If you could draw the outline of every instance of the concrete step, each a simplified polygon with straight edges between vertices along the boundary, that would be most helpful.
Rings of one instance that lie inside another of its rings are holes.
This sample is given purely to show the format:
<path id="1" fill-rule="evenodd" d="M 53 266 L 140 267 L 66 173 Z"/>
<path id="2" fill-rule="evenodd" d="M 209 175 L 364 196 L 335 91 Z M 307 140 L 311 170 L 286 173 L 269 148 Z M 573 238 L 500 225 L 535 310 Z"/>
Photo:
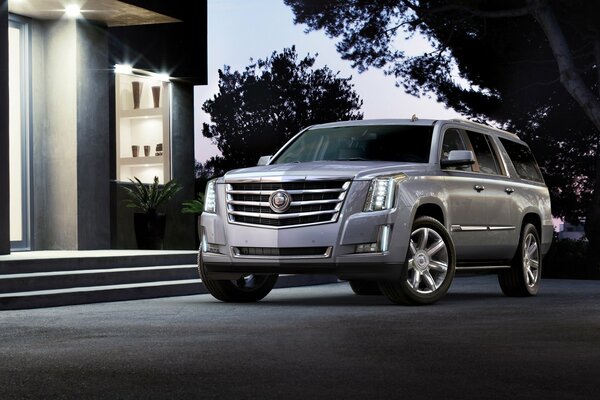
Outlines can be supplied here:
<path id="1" fill-rule="evenodd" d="M 197 294 L 205 292 L 197 272 L 195 251 L 144 251 L 108 250 L 106 251 L 51 251 L 16 253 L 6 256 L 0 256 L 0 309 L 20 309 L 102 302 Z"/>
<path id="2" fill-rule="evenodd" d="M 178 265 L 142 267 L 118 267 L 103 269 L 92 269 L 70 270 L 9 274 L 0 274 L 0 294 L 19 292 L 51 290 L 62 288 L 80 288 L 96 286 L 106 286 L 149 282 L 168 281 L 190 279 L 194 280 L 199 278 L 197 266 L 193 265 Z"/>
<path id="3" fill-rule="evenodd" d="M 182 280 L 151 282 L 132 284 L 79 287 L 50 290 L 19 292 L 0 294 L 0 310 L 12 310 L 38 308 L 105 302 L 131 300 L 200 294 L 206 292 L 199 278 Z"/>
<path id="4" fill-rule="evenodd" d="M 18 253 L 7 256 L 0 256 L 0 310 L 11 310 L 105 302 L 200 294 L 207 292 L 198 275 L 195 251 L 182 252 L 146 251 L 110 251 L 39 252 Z M 317 275 L 281 275 L 275 288 L 311 285 L 336 282 L 336 277 Z"/>
<path id="5" fill-rule="evenodd" d="M 41 251 L 14 253 L 7 256 L 0 256 L 0 274 L 42 272 L 91 269 L 102 269 L 132 267 L 141 267 L 175 265 L 196 264 L 197 260 L 197 251 L 147 251 L 125 250 L 97 250 L 95 251 Z"/>

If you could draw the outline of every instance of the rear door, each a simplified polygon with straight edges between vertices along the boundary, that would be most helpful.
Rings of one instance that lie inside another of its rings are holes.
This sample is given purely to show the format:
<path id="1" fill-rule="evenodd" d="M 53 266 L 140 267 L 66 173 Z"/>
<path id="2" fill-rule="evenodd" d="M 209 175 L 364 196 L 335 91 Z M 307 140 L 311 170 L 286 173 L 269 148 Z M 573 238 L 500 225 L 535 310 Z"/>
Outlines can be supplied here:
<path id="1" fill-rule="evenodd" d="M 492 135 L 486 133 L 467 130 L 466 133 L 476 156 L 479 168 L 479 184 L 485 196 L 485 203 L 482 208 L 485 216 L 481 223 L 486 225 L 487 231 L 485 238 L 485 245 L 478 252 L 480 258 L 486 260 L 510 260 L 514 256 L 515 248 L 514 238 L 517 227 L 515 222 L 516 212 L 512 196 L 514 188 L 500 157 L 498 149 Z"/>

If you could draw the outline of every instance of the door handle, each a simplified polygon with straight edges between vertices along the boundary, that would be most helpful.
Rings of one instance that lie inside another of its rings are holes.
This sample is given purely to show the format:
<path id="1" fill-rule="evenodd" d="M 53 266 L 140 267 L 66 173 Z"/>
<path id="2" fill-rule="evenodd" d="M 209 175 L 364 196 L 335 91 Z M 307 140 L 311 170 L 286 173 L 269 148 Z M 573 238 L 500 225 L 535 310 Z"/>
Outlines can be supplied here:
<path id="1" fill-rule="evenodd" d="M 480 192 L 484 190 L 485 188 L 485 186 L 481 185 L 475 185 L 474 188 L 477 192 Z"/>
<path id="2" fill-rule="evenodd" d="M 508 194 L 512 194 L 515 190 L 514 188 L 508 187 L 506 189 L 505 187 L 505 192 Z"/>

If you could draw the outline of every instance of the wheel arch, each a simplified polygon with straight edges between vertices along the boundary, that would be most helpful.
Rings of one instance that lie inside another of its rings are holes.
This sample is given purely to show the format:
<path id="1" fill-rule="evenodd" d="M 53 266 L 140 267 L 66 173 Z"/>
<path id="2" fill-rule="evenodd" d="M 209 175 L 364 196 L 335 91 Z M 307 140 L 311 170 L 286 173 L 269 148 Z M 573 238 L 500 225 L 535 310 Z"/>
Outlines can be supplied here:
<path id="1" fill-rule="evenodd" d="M 542 240 L 542 225 L 541 218 L 537 213 L 533 212 L 527 212 L 523 217 L 521 225 L 521 231 L 527 223 L 531 223 L 536 229 L 540 238 L 540 243 Z"/>
<path id="2" fill-rule="evenodd" d="M 413 217 L 413 221 L 422 216 L 427 216 L 431 217 L 435 219 L 443 225 L 446 226 L 446 218 L 444 210 L 441 204 L 435 201 L 427 201 L 419 204 L 415 209 Z"/>

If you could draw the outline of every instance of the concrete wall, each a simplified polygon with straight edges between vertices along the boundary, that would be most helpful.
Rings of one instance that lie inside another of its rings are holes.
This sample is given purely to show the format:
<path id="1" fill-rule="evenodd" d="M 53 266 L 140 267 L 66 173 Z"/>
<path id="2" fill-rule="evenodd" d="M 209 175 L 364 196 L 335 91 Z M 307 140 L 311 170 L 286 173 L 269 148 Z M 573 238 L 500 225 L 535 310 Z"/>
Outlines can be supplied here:
<path id="1" fill-rule="evenodd" d="M 0 255 L 10 253 L 10 239 L 9 180 L 10 175 L 9 170 L 9 106 L 8 63 L 8 16 L 7 1 L 0 2 L 0 66 L 7 66 L 0 69 Z"/>
<path id="2" fill-rule="evenodd" d="M 50 22 L 33 22 L 32 27 L 32 72 L 33 104 L 32 110 L 33 124 L 32 134 L 33 156 L 33 174 L 32 182 L 34 197 L 32 222 L 33 244 L 35 249 L 77 249 L 77 167 L 77 104 L 75 59 L 76 55 L 76 25 L 74 21 L 52 21 Z"/>
<path id="3" fill-rule="evenodd" d="M 172 175 L 183 188 L 170 204 L 167 210 L 171 222 L 167 225 L 165 243 L 169 248 L 186 249 L 194 249 L 195 237 L 195 224 L 196 218 L 193 214 L 181 214 L 182 202 L 195 199 L 194 187 L 195 183 L 194 168 L 194 119 L 193 86 L 175 82 L 172 85 L 172 137 L 171 141 L 172 149 Z"/>
<path id="4" fill-rule="evenodd" d="M 86 22 L 77 22 L 73 20 L 37 21 L 32 22 L 33 158 L 33 205 L 32 228 L 34 249 L 88 249 L 109 247 L 109 217 L 108 118 L 107 41 L 105 31 Z"/>
<path id="5" fill-rule="evenodd" d="M 109 114 L 109 83 L 113 76 L 111 71 L 107 68 L 108 58 L 108 37 L 105 29 L 84 21 L 77 24 L 77 52 L 76 56 L 77 76 L 77 237 L 78 249 L 110 249 L 110 204 L 109 183 L 110 177 Z"/>

